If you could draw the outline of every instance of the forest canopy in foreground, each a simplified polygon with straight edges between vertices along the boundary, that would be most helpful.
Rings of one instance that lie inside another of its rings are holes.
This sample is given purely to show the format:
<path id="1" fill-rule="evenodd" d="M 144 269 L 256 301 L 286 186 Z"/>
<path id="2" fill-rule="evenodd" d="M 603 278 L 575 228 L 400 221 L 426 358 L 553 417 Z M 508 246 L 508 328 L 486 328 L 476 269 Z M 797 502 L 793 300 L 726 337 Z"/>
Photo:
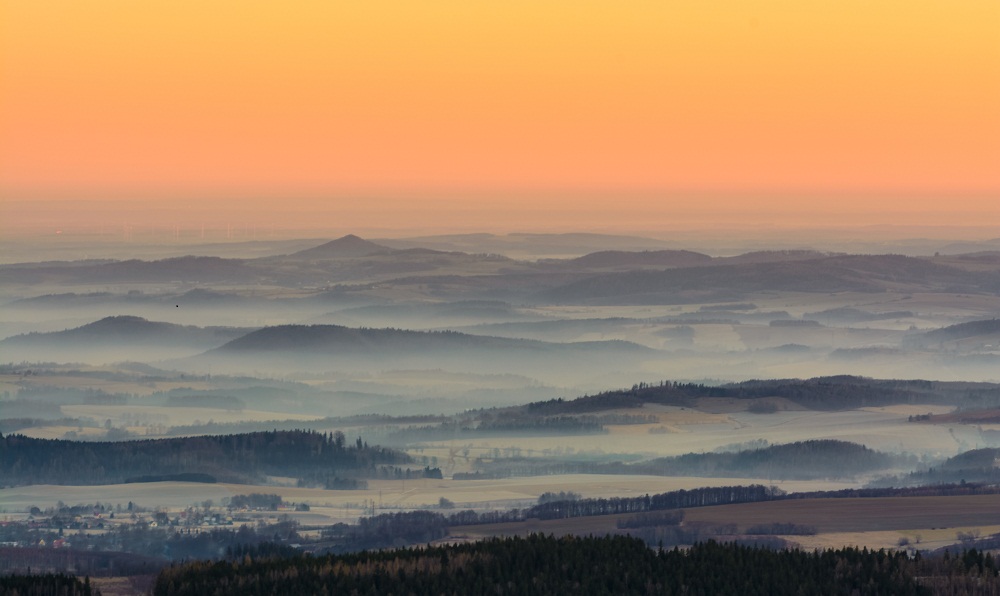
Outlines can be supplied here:
<path id="1" fill-rule="evenodd" d="M 906 553 L 850 548 L 809 553 L 798 550 L 773 551 L 761 548 L 711 542 L 697 544 L 686 550 L 651 550 L 640 540 L 628 537 L 561 537 L 534 535 L 524 538 L 493 539 L 477 543 L 317 557 L 267 558 L 212 562 L 194 562 L 162 570 L 153 589 L 154 596 L 347 593 L 358 594 L 683 594 L 873 594 L 915 595 L 940 593 L 943 587 L 968 593 L 964 588 L 974 585 L 984 588 L 997 585 L 996 564 L 991 556 L 969 550 L 959 557 L 911 560 Z"/>

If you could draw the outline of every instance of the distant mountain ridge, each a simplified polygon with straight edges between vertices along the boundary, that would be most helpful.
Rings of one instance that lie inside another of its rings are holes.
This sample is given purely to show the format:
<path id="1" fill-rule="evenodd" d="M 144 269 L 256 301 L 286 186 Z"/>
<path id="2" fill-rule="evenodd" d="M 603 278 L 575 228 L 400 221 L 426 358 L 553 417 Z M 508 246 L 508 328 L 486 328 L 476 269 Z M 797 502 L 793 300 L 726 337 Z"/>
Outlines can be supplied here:
<path id="1" fill-rule="evenodd" d="M 259 279 L 259 272 L 248 266 L 248 261 L 237 259 L 227 259 L 216 257 L 185 256 L 151 261 L 133 259 L 121 261 L 80 261 L 56 263 L 0 265 L 0 277 L 7 277 L 26 284 L 51 282 L 126 283 L 141 283 L 171 281 L 204 282 L 217 283 L 231 281 L 251 282 Z"/>
<path id="2" fill-rule="evenodd" d="M 56 308 L 91 305 L 126 304 L 152 304 L 212 306 L 231 306 L 253 302 L 252 298 L 238 294 L 196 288 L 179 294 L 148 294 L 140 292 L 121 293 L 103 292 L 48 294 L 15 300 L 5 306 L 23 308 L 27 307 Z"/>
<path id="3" fill-rule="evenodd" d="M 662 357 L 659 351 L 635 343 L 618 340 L 561 343 L 468 334 L 451 331 L 423 331 L 343 327 L 338 325 L 281 325 L 264 328 L 197 355 L 174 361 L 173 366 L 181 370 L 225 372 L 233 374 L 245 374 L 249 371 L 266 371 L 270 374 L 283 374 L 319 368 L 331 371 L 374 371 L 380 374 L 392 370 L 429 370 L 481 374 L 504 374 L 512 372 L 547 383 L 593 377 L 639 367 L 647 360 Z"/>
<path id="4" fill-rule="evenodd" d="M 550 301 L 571 303 L 595 300 L 626 300 L 634 302 L 687 299 L 699 296 L 730 300 L 744 297 L 748 293 L 764 291 L 831 292 L 881 292 L 891 289 L 912 288 L 927 291 L 988 291 L 1000 288 L 1000 272 L 989 274 L 968 271 L 922 259 L 897 255 L 838 255 L 818 258 L 742 264 L 701 266 L 660 271 L 633 271 L 597 275 L 543 292 L 540 297 Z"/>

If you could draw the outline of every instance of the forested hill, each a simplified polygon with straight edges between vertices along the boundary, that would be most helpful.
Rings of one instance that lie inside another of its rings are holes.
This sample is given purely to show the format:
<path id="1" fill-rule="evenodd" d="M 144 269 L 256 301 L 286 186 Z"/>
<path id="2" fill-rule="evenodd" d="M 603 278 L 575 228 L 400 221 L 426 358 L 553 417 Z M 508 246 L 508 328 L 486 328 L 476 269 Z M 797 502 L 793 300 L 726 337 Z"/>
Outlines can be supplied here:
<path id="1" fill-rule="evenodd" d="M 853 479 L 861 475 L 914 469 L 918 464 L 914 456 L 891 454 L 873 450 L 855 443 L 835 440 L 810 440 L 728 452 L 695 453 L 652 459 L 633 463 L 580 461 L 546 461 L 539 458 L 516 458 L 476 462 L 474 474 L 456 474 L 456 478 L 469 479 L 480 477 L 536 476 L 550 474 L 639 474 L 669 476 L 753 478 L 766 478 L 777 480 Z M 979 476 L 968 475 L 969 479 L 984 480 Z"/>
<path id="2" fill-rule="evenodd" d="M 949 326 L 923 333 L 909 339 L 908 343 L 925 346 L 944 342 L 974 338 L 988 339 L 995 342 L 1000 341 L 1000 319 L 992 319 L 972 321 Z"/>
<path id="3" fill-rule="evenodd" d="M 151 342 L 158 344 L 204 346 L 204 349 L 220 345 L 254 330 L 250 328 L 184 326 L 172 323 L 151 321 L 137 316 L 120 315 L 107 317 L 86 325 L 61 331 L 23 334 L 4 339 L 0 344 L 14 348 L 25 346 L 40 347 L 58 347 L 65 344 L 82 345 L 113 342 L 114 345 L 145 344 Z"/>
<path id="4" fill-rule="evenodd" d="M 259 482 L 267 475 L 298 477 L 302 483 L 335 487 L 338 480 L 349 486 L 352 480 L 399 473 L 395 466 L 411 463 L 408 456 L 392 449 L 367 445 L 359 438 L 354 443 L 348 443 L 342 433 L 327 434 L 310 431 L 272 431 L 241 434 L 114 442 L 84 442 L 28 438 L 20 435 L 0 436 L 0 476 L 4 485 L 47 484 L 68 484 L 91 485 L 121 483 L 131 481 L 168 480 L 221 481 L 243 483 Z"/>
<path id="5" fill-rule="evenodd" d="M 640 465 L 657 473 L 669 475 L 714 476 L 785 479 L 851 478 L 859 474 L 882 470 L 908 462 L 907 458 L 872 450 L 862 445 L 836 440 L 812 440 L 781 445 L 773 445 L 766 448 L 723 453 L 692 453 L 675 457 L 655 459 Z"/>
<path id="6" fill-rule="evenodd" d="M 640 383 L 629 389 L 615 390 L 569 400 L 560 399 L 533 403 L 518 407 L 536 415 L 549 415 L 594 412 L 620 408 L 637 408 L 646 403 L 691 407 L 700 399 L 710 397 L 749 400 L 774 397 L 782 397 L 803 407 L 816 410 L 841 410 L 898 404 L 943 404 L 975 408 L 1000 407 L 1000 383 L 948 382 L 913 380 L 884 380 L 850 376 L 801 379 L 756 380 L 730 384 L 710 385 L 672 382 L 668 381 L 652 384 Z"/>
<path id="7" fill-rule="evenodd" d="M 872 486 L 916 486 L 949 483 L 979 483 L 996 484 L 1000 483 L 1000 448 L 980 448 L 963 452 L 946 460 L 939 465 L 925 470 L 915 471 L 907 475 L 886 477 L 873 482 Z"/>

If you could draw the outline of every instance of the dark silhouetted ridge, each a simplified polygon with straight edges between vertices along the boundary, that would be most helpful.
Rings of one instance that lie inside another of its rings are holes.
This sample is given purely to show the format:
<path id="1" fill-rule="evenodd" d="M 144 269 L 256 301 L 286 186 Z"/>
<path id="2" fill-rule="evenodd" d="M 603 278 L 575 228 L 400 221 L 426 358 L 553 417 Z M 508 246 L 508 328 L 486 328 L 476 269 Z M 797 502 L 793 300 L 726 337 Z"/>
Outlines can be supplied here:
<path id="1" fill-rule="evenodd" d="M 372 256 L 394 253 L 393 249 L 363 239 L 355 235 L 351 234 L 315 247 L 294 253 L 290 257 L 306 259 L 343 258 Z"/>
<path id="2" fill-rule="evenodd" d="M 956 291 L 981 292 L 1000 287 L 1000 275 L 967 272 L 927 260 L 896 255 L 850 255 L 819 258 L 677 268 L 660 271 L 634 271 L 598 275 L 564 285 L 540 294 L 541 299 L 573 303 L 591 300 L 620 301 L 631 303 L 701 301 L 721 299 L 734 300 L 753 292 L 771 291 L 830 292 L 883 292 L 890 288 L 929 291 Z"/>
<path id="3" fill-rule="evenodd" d="M 179 343 L 204 344 L 220 343 L 246 333 L 246 329 L 220 327 L 205 328 L 150 321 L 139 316 L 121 315 L 107 317 L 79 327 L 56 332 L 36 333 L 15 336 L 1 341 L 0 345 L 15 346 L 56 345 L 67 343 L 173 344 Z"/>
<path id="4" fill-rule="evenodd" d="M 282 325 L 260 329 L 233 340 L 209 352 L 217 354 L 245 352 L 332 353 L 340 352 L 356 354 L 440 350 L 452 350 L 462 352 L 469 350 L 483 350 L 586 351 L 612 347 L 617 350 L 644 352 L 649 350 L 640 345 L 624 341 L 582 342 L 563 344 L 532 340 L 473 335 L 451 331 L 419 331 L 392 329 L 353 328 L 336 325 Z"/>
<path id="5" fill-rule="evenodd" d="M 659 250 L 638 252 L 620 251 L 601 251 L 592 253 L 570 260 L 571 264 L 588 267 L 631 267 L 642 266 L 671 267 L 686 267 L 709 264 L 712 260 L 710 256 L 695 252 L 683 250 Z"/>

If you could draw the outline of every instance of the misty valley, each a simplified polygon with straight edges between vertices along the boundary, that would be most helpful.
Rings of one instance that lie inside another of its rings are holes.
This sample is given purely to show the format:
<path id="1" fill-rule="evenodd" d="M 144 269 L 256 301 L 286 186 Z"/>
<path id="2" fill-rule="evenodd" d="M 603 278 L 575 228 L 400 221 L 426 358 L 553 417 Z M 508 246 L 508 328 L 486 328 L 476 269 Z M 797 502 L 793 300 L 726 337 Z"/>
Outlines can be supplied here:
<path id="1" fill-rule="evenodd" d="M 781 571 L 753 581 L 781 594 L 787 582 L 812 592 L 915 593 L 998 593 L 1000 583 L 992 553 L 1000 543 L 1000 242 L 933 247 L 907 254 L 856 254 L 800 249 L 699 252 L 654 239 L 622 236 L 537 234 L 445 236 L 404 239 L 260 240 L 239 259 L 220 246 L 122 245 L 122 255 L 0 264 L 0 573 L 11 591 L 29 569 L 54 588 L 105 593 L 200 594 L 225 575 L 228 594 L 270 589 L 278 577 L 298 591 L 480 593 L 501 584 L 510 593 L 570 593 L 591 582 L 634 577 L 636 584 L 609 583 L 596 593 L 741 593 L 740 585 L 666 571 L 722 560 L 748 578 L 763 566 Z M 538 566 L 520 578 L 506 577 L 505 560 Z M 595 571 L 596 560 L 629 573 Z M 534 576 L 535 588 L 513 586 Z"/>

